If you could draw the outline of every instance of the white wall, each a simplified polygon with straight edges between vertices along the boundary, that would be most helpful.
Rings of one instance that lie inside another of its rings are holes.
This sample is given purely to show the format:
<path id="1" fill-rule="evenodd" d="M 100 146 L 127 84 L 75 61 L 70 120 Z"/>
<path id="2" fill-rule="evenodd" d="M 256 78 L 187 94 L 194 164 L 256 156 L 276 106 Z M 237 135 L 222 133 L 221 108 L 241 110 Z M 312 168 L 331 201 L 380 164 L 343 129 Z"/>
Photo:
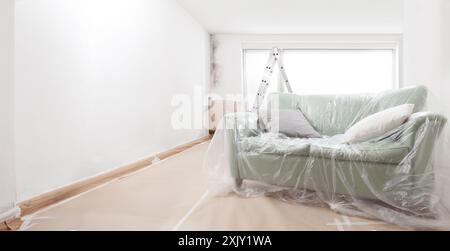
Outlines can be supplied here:
<path id="1" fill-rule="evenodd" d="M 14 73 L 13 66 L 14 58 L 13 54 L 14 50 L 14 0 L 1 0 L 0 3 L 0 214 L 10 209 L 14 206 L 15 198 L 15 182 L 13 161 L 14 157 L 13 151 L 14 147 L 13 134 L 14 131 L 13 126 L 14 119 L 13 114 L 13 95 Z"/>
<path id="2" fill-rule="evenodd" d="M 443 88 L 446 88 L 444 92 L 450 94 L 450 1 L 446 0 L 448 1 L 443 1 L 441 11 L 441 15 L 443 18 L 441 23 L 442 25 L 441 29 L 442 33 L 442 38 L 443 52 L 442 56 L 443 84 Z"/>
<path id="3" fill-rule="evenodd" d="M 404 0 L 404 54 L 403 60 L 404 70 L 404 83 L 407 85 L 414 85 L 421 84 L 427 86 L 429 90 L 428 105 L 428 110 L 440 113 L 450 119 L 450 105 L 448 101 L 450 94 L 450 1 L 446 0 Z M 443 194 L 445 199 L 444 201 L 450 208 L 450 156 L 448 153 L 450 150 L 450 127 L 447 125 L 436 149 L 436 155 L 435 164 L 438 171 L 437 179 L 443 184 L 438 186 L 439 192 Z"/>
<path id="4" fill-rule="evenodd" d="M 441 0 L 405 0 L 404 9 L 404 74 L 404 79 L 405 83 L 411 85 L 424 84 L 437 86 L 441 84 L 441 62 L 442 42 L 441 23 L 442 19 L 441 12 Z"/>
<path id="5" fill-rule="evenodd" d="M 209 34 L 173 0 L 17 0 L 15 15 L 16 28 L 15 67 L 15 133 L 16 141 L 15 162 L 17 173 L 18 201 L 29 197 L 145 157 L 151 154 L 197 138 L 206 134 L 206 130 L 174 130 L 171 125 L 171 114 L 177 108 L 170 105 L 174 94 L 181 93 L 193 96 L 195 85 L 205 87 L 208 81 Z"/>

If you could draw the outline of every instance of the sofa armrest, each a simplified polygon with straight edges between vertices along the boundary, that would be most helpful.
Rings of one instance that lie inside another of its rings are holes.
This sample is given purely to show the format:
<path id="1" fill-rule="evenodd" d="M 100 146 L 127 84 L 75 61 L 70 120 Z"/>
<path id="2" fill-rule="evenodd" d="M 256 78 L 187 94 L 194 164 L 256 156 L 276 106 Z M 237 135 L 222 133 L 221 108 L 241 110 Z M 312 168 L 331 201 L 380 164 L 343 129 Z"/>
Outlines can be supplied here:
<path id="1" fill-rule="evenodd" d="M 410 124 L 417 128 L 422 124 L 428 122 L 444 124 L 447 122 L 447 119 L 443 116 L 439 114 L 430 112 L 419 112 L 411 115 L 406 124 Z"/>
<path id="2" fill-rule="evenodd" d="M 406 123 L 402 126 L 401 133 L 399 140 L 411 147 L 410 153 L 406 162 L 410 162 L 411 167 L 410 173 L 419 179 L 423 173 L 424 174 L 429 166 L 434 146 L 441 132 L 447 121 L 447 119 L 443 116 L 435 113 L 427 112 L 420 112 L 412 115 Z"/>
<path id="3" fill-rule="evenodd" d="M 223 129 L 225 133 L 225 142 L 227 149 L 230 166 L 231 176 L 239 180 L 238 155 L 238 149 L 237 142 L 240 138 L 245 137 L 257 136 L 261 132 L 258 128 L 258 116 L 254 113 L 247 113 L 243 112 L 241 113 L 231 113 L 224 116 Z"/>
<path id="4" fill-rule="evenodd" d="M 425 132 L 434 132 L 432 136 L 435 138 L 437 137 L 445 124 L 446 124 L 447 120 L 444 116 L 435 113 L 427 112 L 419 112 L 411 115 L 409 119 L 401 127 L 399 131 L 400 133 L 400 140 L 408 145 L 412 147 L 416 146 L 421 137 L 423 137 Z"/>

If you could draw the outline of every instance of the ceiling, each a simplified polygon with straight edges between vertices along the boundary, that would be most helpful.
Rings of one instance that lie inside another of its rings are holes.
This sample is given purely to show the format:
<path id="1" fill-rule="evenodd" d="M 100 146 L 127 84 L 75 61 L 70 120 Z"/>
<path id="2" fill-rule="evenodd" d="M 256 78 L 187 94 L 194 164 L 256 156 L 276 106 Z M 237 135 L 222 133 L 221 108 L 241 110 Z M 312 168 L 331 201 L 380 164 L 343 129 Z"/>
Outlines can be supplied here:
<path id="1" fill-rule="evenodd" d="M 402 31 L 403 0 L 276 0 L 176 0 L 180 5 L 212 34 L 225 33 L 263 34 L 310 33 L 398 33 Z"/>

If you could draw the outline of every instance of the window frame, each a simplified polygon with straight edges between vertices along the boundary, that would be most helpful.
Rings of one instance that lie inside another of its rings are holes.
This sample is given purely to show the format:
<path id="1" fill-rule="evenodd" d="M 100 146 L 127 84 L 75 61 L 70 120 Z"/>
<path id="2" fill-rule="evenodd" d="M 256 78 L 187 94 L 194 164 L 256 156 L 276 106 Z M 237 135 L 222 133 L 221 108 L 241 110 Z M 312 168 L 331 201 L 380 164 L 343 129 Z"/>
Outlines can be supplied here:
<path id="1" fill-rule="evenodd" d="M 333 36 L 323 40 L 318 40 L 290 42 L 243 42 L 241 46 L 241 55 L 242 89 L 245 100 L 248 100 L 250 94 L 247 91 L 246 67 L 246 51 L 253 50 L 270 50 L 275 47 L 285 50 L 391 50 L 393 57 L 393 84 L 392 88 L 396 89 L 401 87 L 400 84 L 402 80 L 401 77 L 402 64 L 401 59 L 401 36 L 389 36 L 388 40 L 385 36 L 380 35 L 379 37 L 376 37 L 369 40 L 357 37 L 351 40 L 341 40 L 341 41 L 333 39 Z M 278 83 L 278 91 L 282 92 L 284 86 Z M 248 109 L 248 102 L 245 102 L 246 109 Z"/>

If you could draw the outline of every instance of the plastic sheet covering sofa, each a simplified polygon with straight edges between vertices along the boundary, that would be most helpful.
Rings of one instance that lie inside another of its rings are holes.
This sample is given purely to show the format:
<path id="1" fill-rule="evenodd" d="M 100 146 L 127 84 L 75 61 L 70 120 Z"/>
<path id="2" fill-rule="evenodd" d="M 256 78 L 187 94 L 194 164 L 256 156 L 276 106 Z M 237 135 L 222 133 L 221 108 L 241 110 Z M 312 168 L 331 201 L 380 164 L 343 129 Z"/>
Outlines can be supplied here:
<path id="1" fill-rule="evenodd" d="M 446 122 L 446 118 L 438 114 L 423 111 L 427 96 L 427 89 L 422 86 L 387 91 L 376 95 L 324 95 L 308 96 L 280 93 L 273 93 L 268 96 L 263 110 L 290 109 L 300 108 L 311 124 L 324 137 L 320 138 L 290 138 L 282 134 L 264 131 L 260 117 L 255 113 L 240 113 L 228 114 L 223 121 L 223 129 L 216 132 L 205 161 L 205 170 L 210 191 L 217 195 L 222 195 L 232 192 L 248 197 L 257 196 L 270 196 L 287 201 L 329 206 L 333 210 L 346 214 L 375 218 L 415 229 L 450 229 L 449 211 L 435 194 L 435 171 L 431 162 L 433 149 Z M 401 126 L 379 137 L 358 143 L 348 144 L 340 144 L 341 138 L 347 129 L 360 120 L 372 114 L 402 104 L 415 104 L 414 114 Z"/>

